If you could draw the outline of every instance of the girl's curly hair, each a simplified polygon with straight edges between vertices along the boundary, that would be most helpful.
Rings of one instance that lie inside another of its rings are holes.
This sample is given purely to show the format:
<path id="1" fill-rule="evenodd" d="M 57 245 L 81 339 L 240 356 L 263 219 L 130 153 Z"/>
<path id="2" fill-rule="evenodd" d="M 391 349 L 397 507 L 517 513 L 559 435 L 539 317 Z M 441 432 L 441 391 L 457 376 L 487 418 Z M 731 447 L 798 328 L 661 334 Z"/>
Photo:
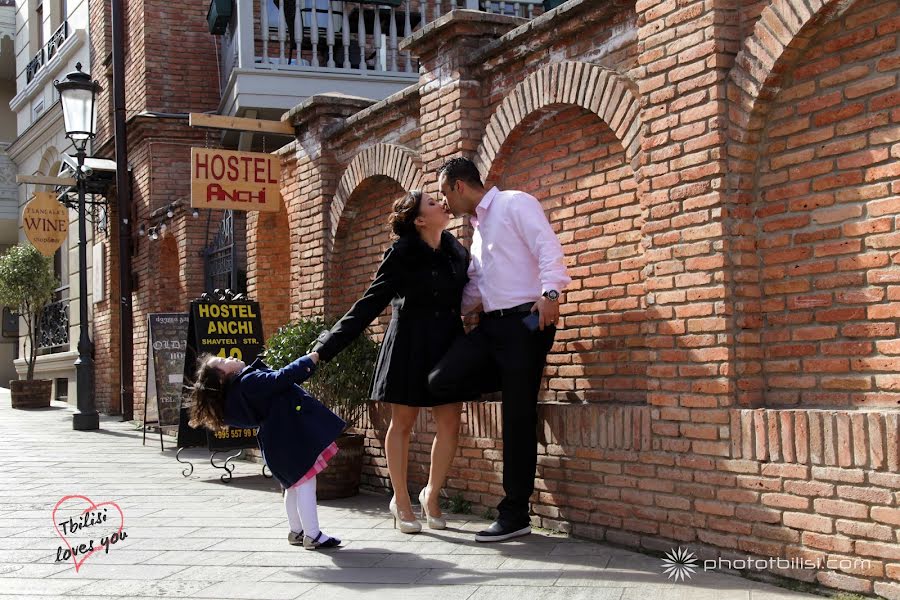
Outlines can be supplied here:
<path id="1" fill-rule="evenodd" d="M 224 411 L 227 385 L 234 376 L 229 377 L 210 364 L 210 361 L 216 357 L 209 354 L 199 356 L 197 362 L 198 366 L 190 394 L 191 402 L 189 426 L 193 428 L 203 427 L 215 431 L 225 427 L 224 418 Z"/>

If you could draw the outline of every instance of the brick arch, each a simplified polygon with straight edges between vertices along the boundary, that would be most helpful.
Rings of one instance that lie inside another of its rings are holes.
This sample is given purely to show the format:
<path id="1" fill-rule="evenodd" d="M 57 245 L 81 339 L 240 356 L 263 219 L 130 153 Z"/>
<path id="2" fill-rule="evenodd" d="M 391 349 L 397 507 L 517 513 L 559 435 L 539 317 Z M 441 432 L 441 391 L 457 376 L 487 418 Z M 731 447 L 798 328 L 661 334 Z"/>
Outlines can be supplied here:
<path id="1" fill-rule="evenodd" d="M 424 178 L 418 153 L 403 146 L 382 143 L 362 151 L 353 158 L 347 167 L 338 184 L 330 210 L 329 254 L 333 250 L 335 238 L 343 211 L 355 189 L 368 178 L 376 176 L 385 176 L 395 180 L 405 191 L 421 188 Z"/>
<path id="2" fill-rule="evenodd" d="M 636 87 L 628 78 L 613 70 L 589 63 L 569 61 L 549 65 L 529 75 L 508 94 L 494 112 L 486 128 L 484 137 L 475 157 L 475 162 L 483 178 L 487 177 L 498 154 L 512 131 L 530 114 L 542 108 L 555 104 L 567 104 L 581 107 L 599 116 L 611 129 L 625 150 L 626 159 L 630 162 L 633 170 L 637 171 L 639 164 L 641 120 L 639 115 L 640 103 L 635 91 Z"/>
<path id="3" fill-rule="evenodd" d="M 746 38 L 729 74 L 728 94 L 732 104 L 731 124 L 732 138 L 737 143 L 754 143 L 765 122 L 764 114 L 779 90 L 783 65 L 792 62 L 806 46 L 812 36 L 803 35 L 804 31 L 817 26 L 844 12 L 861 0 L 808 0 L 806 4 L 789 0 L 776 0 L 763 10 L 756 23 L 752 34 Z"/>

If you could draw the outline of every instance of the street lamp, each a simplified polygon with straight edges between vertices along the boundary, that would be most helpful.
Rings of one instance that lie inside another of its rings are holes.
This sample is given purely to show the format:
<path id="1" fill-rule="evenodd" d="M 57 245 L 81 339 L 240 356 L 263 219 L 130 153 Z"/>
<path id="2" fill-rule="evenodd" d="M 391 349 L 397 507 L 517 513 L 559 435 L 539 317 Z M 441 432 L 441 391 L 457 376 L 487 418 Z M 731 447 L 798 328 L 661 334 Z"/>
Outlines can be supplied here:
<path id="1" fill-rule="evenodd" d="M 63 81 L 55 80 L 54 85 L 60 95 L 63 112 L 66 135 L 72 142 L 76 152 L 77 164 L 75 175 L 78 198 L 79 260 L 79 299 L 80 333 L 78 345 L 79 358 L 75 361 L 77 380 L 77 412 L 73 417 L 73 430 L 95 430 L 99 428 L 99 415 L 95 408 L 93 384 L 93 348 L 88 329 L 86 223 L 85 199 L 86 175 L 84 166 L 87 142 L 96 135 L 96 94 L 100 89 L 100 84 L 91 80 L 90 75 L 81 71 L 82 66 L 79 61 L 74 72 L 70 72 Z"/>

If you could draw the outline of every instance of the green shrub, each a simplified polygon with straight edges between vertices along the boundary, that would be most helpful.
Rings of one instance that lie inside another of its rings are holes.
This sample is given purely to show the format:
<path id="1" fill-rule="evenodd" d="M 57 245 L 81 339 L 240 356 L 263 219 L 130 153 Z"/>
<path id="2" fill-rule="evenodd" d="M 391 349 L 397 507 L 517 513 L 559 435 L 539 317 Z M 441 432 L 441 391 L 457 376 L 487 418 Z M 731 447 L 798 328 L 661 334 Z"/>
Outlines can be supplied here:
<path id="1" fill-rule="evenodd" d="M 28 367 L 26 379 L 30 381 L 34 376 L 34 369 L 37 352 L 36 344 L 41 313 L 50 300 L 59 284 L 53 272 L 52 259 L 44 256 L 34 247 L 28 244 L 20 244 L 10 248 L 0 259 L 0 303 L 21 315 L 25 322 L 28 347 L 25 358 Z"/>
<path id="2" fill-rule="evenodd" d="M 347 427 L 353 427 L 362 416 L 365 404 L 369 399 L 373 372 L 378 352 L 378 345 L 363 333 L 328 363 L 321 363 L 313 376 L 303 384 L 304 388 L 347 422 Z M 329 329 L 334 323 L 315 317 L 296 321 L 282 327 L 267 340 L 263 359 L 272 368 L 280 368 L 310 351 L 320 333 Z"/>

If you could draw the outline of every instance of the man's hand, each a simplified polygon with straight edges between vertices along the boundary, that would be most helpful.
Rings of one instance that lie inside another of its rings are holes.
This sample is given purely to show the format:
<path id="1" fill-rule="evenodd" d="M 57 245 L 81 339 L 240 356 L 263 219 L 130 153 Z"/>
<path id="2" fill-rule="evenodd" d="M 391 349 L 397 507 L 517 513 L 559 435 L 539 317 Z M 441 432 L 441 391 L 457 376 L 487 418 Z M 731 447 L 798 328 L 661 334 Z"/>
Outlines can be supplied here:
<path id="1" fill-rule="evenodd" d="M 317 352 L 312 352 L 307 355 L 307 356 L 314 364 L 318 364 L 319 360 L 319 353 Z"/>
<path id="2" fill-rule="evenodd" d="M 547 298 L 542 296 L 532 307 L 532 313 L 536 310 L 539 314 L 539 328 L 542 332 L 546 326 L 555 326 L 559 318 L 559 306 L 558 301 L 552 301 Z"/>

